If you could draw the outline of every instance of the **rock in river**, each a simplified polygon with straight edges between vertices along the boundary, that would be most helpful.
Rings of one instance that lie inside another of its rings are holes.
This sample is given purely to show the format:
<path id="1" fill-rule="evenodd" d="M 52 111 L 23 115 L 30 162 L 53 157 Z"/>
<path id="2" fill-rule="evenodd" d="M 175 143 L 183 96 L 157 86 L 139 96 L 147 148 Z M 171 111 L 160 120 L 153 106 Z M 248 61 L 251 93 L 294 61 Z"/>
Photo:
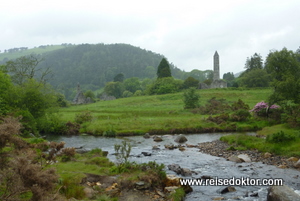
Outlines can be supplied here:
<path id="1" fill-rule="evenodd" d="M 178 135 L 174 141 L 178 143 L 183 143 L 187 141 L 187 139 L 184 135 L 180 134 L 181 135 Z"/>
<path id="2" fill-rule="evenodd" d="M 300 200 L 300 195 L 296 194 L 292 189 L 285 185 L 281 186 L 273 186 L 269 187 L 268 191 L 267 200 L 268 201 L 293 201 Z"/>

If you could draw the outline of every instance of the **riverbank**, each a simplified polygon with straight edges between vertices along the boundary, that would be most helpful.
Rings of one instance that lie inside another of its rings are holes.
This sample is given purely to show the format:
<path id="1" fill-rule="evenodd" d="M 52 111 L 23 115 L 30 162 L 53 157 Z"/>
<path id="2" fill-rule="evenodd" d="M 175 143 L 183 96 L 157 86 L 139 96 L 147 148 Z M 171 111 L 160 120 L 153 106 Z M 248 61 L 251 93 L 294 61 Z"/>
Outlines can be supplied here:
<path id="1" fill-rule="evenodd" d="M 272 165 L 276 166 L 280 168 L 290 168 L 300 170 L 300 168 L 296 168 L 294 165 L 296 161 L 297 163 L 298 158 L 292 157 L 280 156 L 269 153 L 268 152 L 264 153 L 260 152 L 257 150 L 233 150 L 234 148 L 230 145 L 225 142 L 219 140 L 215 140 L 211 142 L 207 142 L 199 143 L 197 147 L 198 147 L 200 152 L 208 154 L 214 156 L 221 157 L 227 159 L 232 156 L 237 156 L 241 154 L 248 155 L 252 162 L 262 162 L 263 164 Z"/>

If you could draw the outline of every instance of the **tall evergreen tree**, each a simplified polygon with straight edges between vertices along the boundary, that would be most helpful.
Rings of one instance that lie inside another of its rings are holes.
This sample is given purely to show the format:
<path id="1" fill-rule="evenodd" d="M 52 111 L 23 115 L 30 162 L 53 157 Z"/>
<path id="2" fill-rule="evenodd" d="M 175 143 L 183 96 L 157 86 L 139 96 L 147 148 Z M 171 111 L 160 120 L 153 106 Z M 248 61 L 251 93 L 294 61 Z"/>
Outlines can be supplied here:
<path id="1" fill-rule="evenodd" d="M 260 54 L 255 53 L 250 59 L 248 58 L 247 58 L 245 66 L 247 72 L 248 72 L 254 69 L 263 69 L 263 60 Z"/>
<path id="2" fill-rule="evenodd" d="M 160 78 L 168 77 L 172 77 L 171 72 L 171 71 L 168 61 L 164 58 L 163 58 L 160 63 L 157 70 L 157 77 Z"/>

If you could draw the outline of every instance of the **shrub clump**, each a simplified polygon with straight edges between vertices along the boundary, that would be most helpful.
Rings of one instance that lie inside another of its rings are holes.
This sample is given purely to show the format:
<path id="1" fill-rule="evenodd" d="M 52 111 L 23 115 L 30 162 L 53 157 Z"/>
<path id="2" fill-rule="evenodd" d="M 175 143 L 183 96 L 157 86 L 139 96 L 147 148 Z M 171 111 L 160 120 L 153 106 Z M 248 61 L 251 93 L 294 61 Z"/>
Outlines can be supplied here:
<path id="1" fill-rule="evenodd" d="M 245 109 L 240 109 L 234 112 L 234 113 L 230 115 L 230 120 L 233 121 L 239 122 L 246 121 L 250 116 L 251 118 L 251 115 L 249 111 Z"/>
<path id="2" fill-rule="evenodd" d="M 224 113 L 222 114 L 214 117 L 210 116 L 208 117 L 207 120 L 213 122 L 217 124 L 221 124 L 224 123 L 229 120 L 229 115 L 226 113 Z"/>
<path id="3" fill-rule="evenodd" d="M 266 140 L 266 142 L 277 143 L 284 143 L 293 141 L 297 138 L 295 136 L 287 134 L 282 131 L 279 132 L 267 135 Z"/>
<path id="4" fill-rule="evenodd" d="M 205 106 L 201 106 L 196 110 L 194 110 L 194 113 L 199 113 L 203 115 L 209 114 L 211 115 L 223 113 L 231 110 L 231 108 L 229 104 L 228 103 L 227 104 L 225 99 L 217 99 L 214 97 L 212 98 L 211 98 Z"/>
<path id="5" fill-rule="evenodd" d="M 83 112 L 76 114 L 75 118 L 75 122 L 79 124 L 81 124 L 87 122 L 91 122 L 93 118 L 93 117 L 90 111 L 83 111 Z"/>
<path id="6" fill-rule="evenodd" d="M 250 109 L 249 105 L 245 103 L 240 99 L 238 99 L 238 101 L 233 103 L 231 107 L 232 110 L 235 111 L 243 109 L 244 110 L 248 110 Z"/>
<path id="7" fill-rule="evenodd" d="M 187 109 L 191 109 L 199 107 L 199 101 L 200 95 L 196 93 L 196 88 L 189 88 L 188 90 L 184 92 L 183 97 L 183 99 L 185 106 L 184 108 Z"/>
<path id="8" fill-rule="evenodd" d="M 281 107 L 278 107 L 280 106 L 274 104 L 274 105 L 269 106 L 268 104 L 263 101 L 258 103 L 257 103 L 252 110 L 249 111 L 252 112 L 257 116 L 262 117 L 268 117 L 269 113 L 273 111 L 271 110 L 275 110 Z"/>

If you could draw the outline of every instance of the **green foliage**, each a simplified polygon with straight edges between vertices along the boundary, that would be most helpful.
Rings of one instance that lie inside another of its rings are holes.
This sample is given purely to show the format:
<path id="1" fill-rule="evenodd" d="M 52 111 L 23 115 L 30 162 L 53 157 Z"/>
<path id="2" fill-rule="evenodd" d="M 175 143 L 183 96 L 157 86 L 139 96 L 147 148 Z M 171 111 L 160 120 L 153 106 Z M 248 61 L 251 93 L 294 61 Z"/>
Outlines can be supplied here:
<path id="1" fill-rule="evenodd" d="M 185 105 L 184 108 L 187 109 L 191 109 L 199 107 L 199 101 L 200 95 L 196 93 L 196 88 L 191 88 L 189 89 L 183 93 L 183 97 L 184 105 Z"/>
<path id="2" fill-rule="evenodd" d="M 254 69 L 247 71 L 244 72 L 238 79 L 238 83 L 240 87 L 269 87 L 270 77 L 269 75 L 265 69 L 255 68 Z"/>
<path id="3" fill-rule="evenodd" d="M 93 117 L 90 111 L 83 111 L 75 115 L 75 122 L 79 124 L 82 124 L 86 122 L 91 122 L 93 118 Z"/>
<path id="4" fill-rule="evenodd" d="M 37 128 L 41 133 L 54 134 L 64 134 L 68 131 L 67 130 L 66 122 L 63 121 L 61 116 L 57 113 L 49 113 L 44 116 L 40 118 L 37 119 Z"/>
<path id="5" fill-rule="evenodd" d="M 105 93 L 111 96 L 115 96 L 114 97 L 118 98 L 122 97 L 124 90 L 125 90 L 124 85 L 123 83 L 119 82 L 110 82 L 106 83 L 106 84 L 104 88 Z"/>
<path id="6" fill-rule="evenodd" d="M 287 101 L 282 103 L 282 107 L 284 112 L 281 113 L 281 117 L 282 121 L 287 123 L 292 127 L 300 127 L 300 104 L 296 104 L 290 101 Z"/>
<path id="7" fill-rule="evenodd" d="M 293 141 L 297 138 L 295 136 L 287 134 L 282 131 L 279 131 L 279 132 L 267 135 L 266 140 L 266 142 L 277 143 L 286 143 L 292 141 Z"/>
<path id="8" fill-rule="evenodd" d="M 156 73 L 156 69 L 152 66 L 147 66 L 144 70 L 145 77 L 152 78 L 154 78 Z"/>
<path id="9" fill-rule="evenodd" d="M 195 112 L 199 112 L 201 114 L 209 114 L 209 115 L 222 113 L 230 110 L 231 109 L 229 105 L 226 101 L 225 99 L 218 99 L 215 97 L 214 97 L 209 100 L 208 100 L 206 105 L 204 106 L 200 106 L 198 110 L 194 111 Z"/>
<path id="10" fill-rule="evenodd" d="M 122 141 L 122 144 L 115 144 L 114 146 L 116 157 L 117 161 L 118 159 L 119 164 L 127 163 L 128 159 L 130 155 L 131 149 L 132 148 L 130 143 L 125 142 L 127 141 Z"/>
<path id="11" fill-rule="evenodd" d="M 241 109 L 248 110 L 250 109 L 249 105 L 245 103 L 240 99 L 237 100 L 239 101 L 234 102 L 231 107 L 233 111 L 239 110 Z"/>
<path id="12" fill-rule="evenodd" d="M 188 77 L 188 78 L 184 80 L 183 84 L 183 88 L 186 89 L 190 88 L 191 87 L 198 88 L 199 84 L 199 80 L 196 79 L 192 77 Z"/>
<path id="13" fill-rule="evenodd" d="M 172 77 L 171 72 L 171 71 L 168 61 L 167 62 L 166 58 L 163 58 L 158 66 L 157 71 L 157 78 L 159 78 Z"/>
<path id="14" fill-rule="evenodd" d="M 184 200 L 184 198 L 186 194 L 183 188 L 181 187 L 177 189 L 176 188 L 175 193 L 173 193 L 169 196 L 170 200 L 175 201 L 180 201 Z"/>
<path id="15" fill-rule="evenodd" d="M 78 81 L 84 90 L 96 90 L 89 87 L 92 86 L 99 88 L 104 87 L 106 82 L 113 81 L 115 76 L 120 73 L 123 73 L 125 78 L 137 77 L 141 79 L 146 78 L 153 78 L 156 74 L 156 69 L 162 59 L 162 55 L 126 44 L 105 44 L 88 44 L 74 45 L 55 51 L 48 52 L 47 54 L 43 54 L 44 59 L 39 65 L 43 70 L 50 66 L 52 72 L 55 72 L 55 80 L 50 80 L 50 82 L 55 88 L 64 89 L 62 91 L 68 100 L 72 100 L 74 98 L 71 94 Z M 175 77 L 178 78 L 183 74 L 183 71 L 171 64 L 170 63 L 170 68 Z"/>
<path id="16" fill-rule="evenodd" d="M 231 121 L 238 121 L 236 122 L 244 121 L 249 120 L 247 119 L 251 117 L 250 111 L 249 113 L 249 110 L 241 109 L 240 109 L 236 111 L 232 114 L 230 116 Z"/>
<path id="17" fill-rule="evenodd" d="M 11 80 L 9 75 L 8 75 L 4 73 L 0 70 L 0 116 L 5 115 L 9 112 L 9 108 L 10 109 L 7 101 L 9 93 L 8 95 L 8 92 L 9 90 L 12 86 Z"/>
<path id="18" fill-rule="evenodd" d="M 227 81 L 231 81 L 235 79 L 233 72 L 229 72 L 224 74 L 223 75 L 223 79 Z"/>
<path id="19" fill-rule="evenodd" d="M 98 166 L 107 167 L 113 167 L 114 165 L 114 163 L 109 161 L 109 159 L 105 157 L 93 157 L 93 158 L 86 160 L 86 162 L 84 163 L 89 164 L 94 164 Z"/>
<path id="20" fill-rule="evenodd" d="M 39 83 L 43 83 L 45 84 L 48 79 L 47 78 L 51 73 L 49 69 L 50 68 L 46 68 L 41 72 L 42 69 L 38 67 L 38 64 L 43 60 L 36 55 L 31 54 L 33 55 L 19 57 L 18 59 L 8 61 L 5 66 L 8 73 L 9 72 L 12 76 L 11 75 L 13 82 L 19 85 L 23 85 L 26 81 L 34 78 L 38 79 Z M 39 78 L 36 77 L 39 76 Z"/>
<path id="21" fill-rule="evenodd" d="M 122 97 L 126 98 L 127 97 L 132 97 L 133 95 L 133 93 L 127 90 L 126 89 L 123 93 Z"/>
<path id="22" fill-rule="evenodd" d="M 155 82 L 148 86 L 147 93 L 147 94 L 151 95 L 156 94 L 162 94 L 173 93 L 177 92 L 181 89 L 182 85 L 182 80 L 176 80 L 172 77 L 166 77 L 158 79 Z"/>
<path id="23" fill-rule="evenodd" d="M 141 90 L 141 85 L 138 77 L 131 77 L 133 78 L 129 78 L 124 81 L 124 85 L 125 89 L 131 92 L 131 93 L 135 93 L 137 90 Z"/>
<path id="24" fill-rule="evenodd" d="M 43 85 L 32 79 L 31 80 L 27 80 L 22 86 L 18 86 L 16 85 L 13 87 L 8 91 L 9 95 L 7 102 L 9 103 L 11 107 L 15 108 L 19 108 L 23 110 L 27 110 L 31 113 L 34 118 L 38 118 L 44 116 L 49 108 L 52 108 L 57 106 L 57 99 L 53 90 L 49 85 Z"/>
<path id="25" fill-rule="evenodd" d="M 93 91 L 89 90 L 85 92 L 84 95 L 86 98 L 90 98 L 91 101 L 92 99 L 93 103 L 95 101 L 95 97 L 96 97 Z"/>
<path id="26" fill-rule="evenodd" d="M 247 58 L 245 66 L 246 70 L 246 72 L 253 71 L 251 70 L 258 69 L 263 69 L 263 60 L 260 54 L 255 53 L 250 59 L 248 58 Z"/>
<path id="27" fill-rule="evenodd" d="M 34 134 L 38 133 L 37 130 L 37 124 L 36 120 L 31 113 L 27 110 L 18 110 L 20 111 L 16 111 L 14 115 L 16 117 L 21 117 L 20 123 L 21 121 L 23 128 L 22 127 L 21 131 L 25 136 L 29 134 L 29 133 L 33 133 Z"/>
<path id="28" fill-rule="evenodd" d="M 300 103 L 300 63 L 298 59 L 299 57 L 299 53 L 295 53 L 292 51 L 288 51 L 285 47 L 280 51 L 273 51 L 268 54 L 266 61 L 266 68 L 267 72 L 271 75 L 272 79 L 271 86 L 274 87 L 274 92 L 269 98 L 269 103 L 275 103 L 275 102 L 279 103 L 280 101 L 289 100 L 293 101 L 295 103 Z"/>
<path id="29" fill-rule="evenodd" d="M 116 136 L 116 132 L 112 125 L 109 126 L 111 127 L 107 130 L 103 132 L 103 136 L 106 137 L 115 137 Z"/>
<path id="30" fill-rule="evenodd" d="M 114 82 L 123 82 L 124 80 L 124 74 L 122 73 L 117 74 L 114 78 L 113 81 Z"/>
<path id="31" fill-rule="evenodd" d="M 67 100 L 66 100 L 64 95 L 60 93 L 57 93 L 56 95 L 57 99 L 57 103 L 59 107 L 65 107 L 69 106 L 69 104 Z"/>
<path id="32" fill-rule="evenodd" d="M 183 77 L 182 79 L 185 79 L 189 77 L 192 77 L 197 80 L 201 82 L 202 82 L 207 79 L 212 79 L 213 77 L 213 71 L 211 70 L 207 70 L 203 71 L 196 69 L 195 69 L 190 72 L 186 72 Z"/>
<path id="33" fill-rule="evenodd" d="M 134 94 L 134 96 L 142 96 L 143 94 L 144 93 L 140 90 L 137 90 Z"/>
<path id="34" fill-rule="evenodd" d="M 80 181 L 75 177 L 75 178 L 70 177 L 66 177 L 62 179 L 61 178 L 60 183 L 63 187 L 64 188 L 60 188 L 60 193 L 61 193 L 68 199 L 72 198 L 79 199 L 83 199 L 85 196 L 84 187 L 81 185 L 79 185 Z"/>

